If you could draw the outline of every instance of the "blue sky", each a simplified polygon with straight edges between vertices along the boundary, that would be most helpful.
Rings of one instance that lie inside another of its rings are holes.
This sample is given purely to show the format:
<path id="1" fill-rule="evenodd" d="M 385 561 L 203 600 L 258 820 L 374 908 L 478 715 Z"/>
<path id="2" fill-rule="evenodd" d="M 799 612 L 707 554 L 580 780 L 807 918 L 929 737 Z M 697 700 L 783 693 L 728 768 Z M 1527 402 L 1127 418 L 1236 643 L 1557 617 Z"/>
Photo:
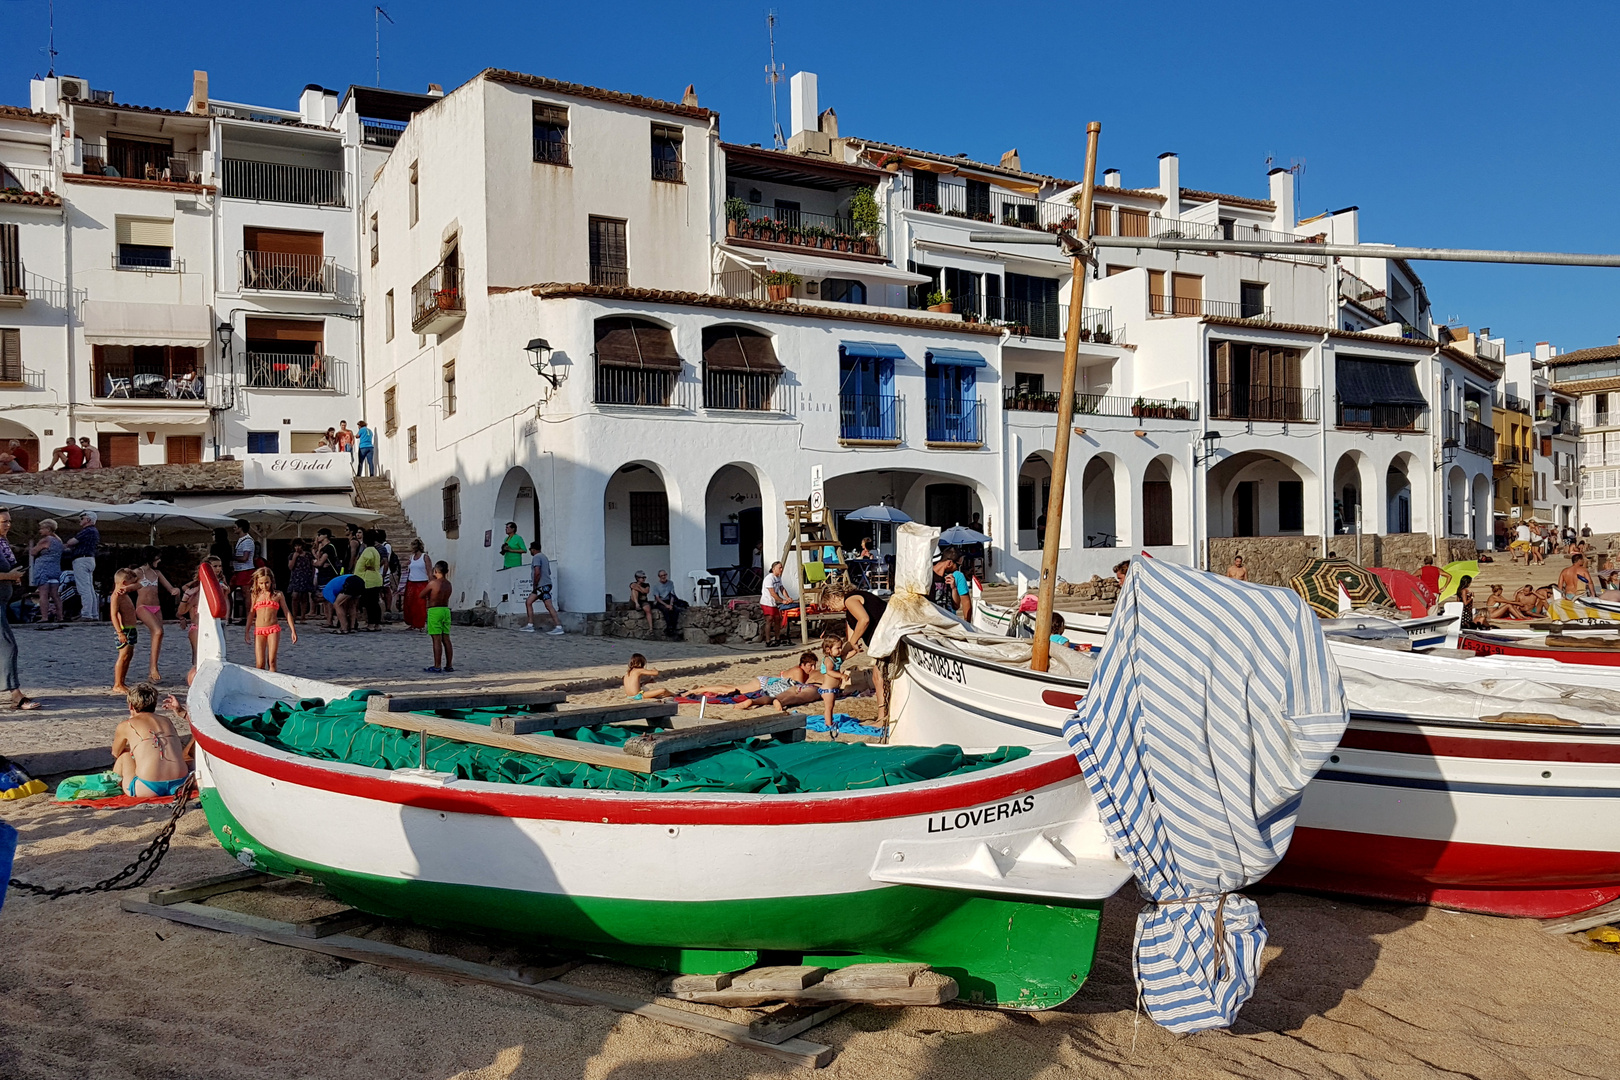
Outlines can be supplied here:
<path id="1" fill-rule="evenodd" d="M 1284 165 L 1303 158 L 1301 216 L 1353 204 L 1361 206 L 1363 239 L 1416 245 L 1586 251 L 1620 251 L 1616 111 L 1608 83 L 1620 7 L 1595 3 L 1454 5 L 1366 2 L 1357 5 L 1184 3 L 1056 5 L 935 2 L 909 5 L 778 0 L 777 55 L 788 71 L 817 71 L 822 105 L 837 108 L 842 132 L 991 160 L 1015 145 L 1030 170 L 1079 176 L 1085 120 L 1103 122 L 1101 166 L 1121 168 L 1126 185 L 1154 185 L 1159 152 L 1177 151 L 1185 186 L 1263 197 L 1268 155 Z M 383 85 L 421 91 L 430 81 L 452 87 L 489 65 L 668 98 L 695 82 L 703 104 L 720 110 L 725 139 L 770 142 L 765 0 L 759 3 L 438 3 L 392 0 L 383 30 Z M 214 97 L 290 108 L 308 81 L 335 87 L 374 82 L 372 5 L 344 0 L 253 5 L 57 0 L 57 71 L 83 76 L 127 102 L 179 107 L 189 95 L 191 69 L 208 69 Z M 1564 350 L 1613 343 L 1620 334 L 1620 270 L 1443 265 L 1421 264 L 1439 318 L 1492 328 L 1514 350 L 1548 339 Z M 0 101 L 27 104 L 27 78 L 46 69 L 46 0 L 0 0 Z"/>

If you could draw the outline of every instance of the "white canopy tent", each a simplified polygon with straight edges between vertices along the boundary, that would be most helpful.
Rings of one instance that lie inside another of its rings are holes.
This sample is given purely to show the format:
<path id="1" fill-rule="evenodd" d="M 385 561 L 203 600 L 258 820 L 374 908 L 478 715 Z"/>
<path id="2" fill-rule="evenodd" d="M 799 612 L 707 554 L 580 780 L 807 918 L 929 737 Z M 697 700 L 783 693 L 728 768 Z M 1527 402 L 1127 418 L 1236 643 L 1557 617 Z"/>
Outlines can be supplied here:
<path id="1" fill-rule="evenodd" d="M 291 526 L 300 537 L 306 525 L 321 526 L 340 526 L 371 521 L 382 516 L 378 512 L 354 506 L 333 505 L 306 500 L 279 498 L 267 494 L 212 501 L 197 508 L 222 515 L 232 520 L 241 519 L 266 528 L 267 533 L 274 533 Z"/>

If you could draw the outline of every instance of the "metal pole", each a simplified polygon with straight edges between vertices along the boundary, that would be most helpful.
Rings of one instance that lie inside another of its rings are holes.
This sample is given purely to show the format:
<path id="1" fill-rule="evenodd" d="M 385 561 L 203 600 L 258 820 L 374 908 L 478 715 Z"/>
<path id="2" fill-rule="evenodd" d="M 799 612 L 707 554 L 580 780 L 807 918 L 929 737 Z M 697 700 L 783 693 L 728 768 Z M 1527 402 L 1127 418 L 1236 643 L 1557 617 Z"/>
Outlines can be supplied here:
<path id="1" fill-rule="evenodd" d="M 1620 254 L 1567 253 L 1472 249 L 1428 248 L 1357 244 L 1322 244 L 1305 242 L 1238 241 L 1173 237 L 1133 237 L 1099 236 L 1090 240 L 1095 247 L 1143 250 L 1188 251 L 1223 253 L 1288 255 L 1298 257 L 1342 257 L 1512 264 L 1620 267 Z M 1022 230 L 1026 235 L 1015 235 L 1015 230 L 1009 228 L 1005 233 L 980 231 L 968 234 L 970 242 L 998 243 L 1049 244 L 1055 239 Z"/>
<path id="2" fill-rule="evenodd" d="M 1101 124 L 1094 121 L 1087 124 L 1087 145 L 1077 233 L 1080 243 L 1072 248 L 1072 278 L 1069 315 L 1065 341 L 1064 360 L 1052 465 L 1052 485 L 1049 493 L 1031 666 L 1034 671 L 1047 671 L 1049 667 L 1051 627 L 1065 487 L 1068 473 L 1068 450 L 1071 437 L 1077 375 L 1077 357 L 1087 271 L 1087 243 L 1091 236 L 1096 161 Z"/>

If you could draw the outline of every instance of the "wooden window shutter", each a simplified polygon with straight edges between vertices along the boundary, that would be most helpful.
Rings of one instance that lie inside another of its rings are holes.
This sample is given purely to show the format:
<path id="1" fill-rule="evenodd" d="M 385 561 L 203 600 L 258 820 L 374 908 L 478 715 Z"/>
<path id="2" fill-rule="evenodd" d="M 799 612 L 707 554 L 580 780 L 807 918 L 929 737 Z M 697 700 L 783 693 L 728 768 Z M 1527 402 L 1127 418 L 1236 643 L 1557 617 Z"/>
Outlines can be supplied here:
<path id="1" fill-rule="evenodd" d="M 1165 314 L 1172 313 L 1173 309 L 1168 298 L 1166 275 L 1165 271 L 1149 269 L 1148 273 L 1150 308 L 1150 312 L 1154 314 Z"/>
<path id="2" fill-rule="evenodd" d="M 1113 206 L 1095 205 L 1093 212 L 1093 234 L 1102 236 L 1113 235 Z"/>
<path id="3" fill-rule="evenodd" d="M 23 379 L 20 334 L 20 329 L 0 329 L 0 383 L 22 383 Z"/>
<path id="4" fill-rule="evenodd" d="M 1232 380 L 1232 344 L 1228 342 L 1221 342 L 1216 345 L 1214 356 L 1214 370 L 1215 380 L 1218 386 L 1225 386 L 1230 384 Z"/>
<path id="5" fill-rule="evenodd" d="M 1149 213 L 1145 210 L 1119 207 L 1119 235 L 1129 237 L 1147 237 L 1149 233 Z"/>
<path id="6" fill-rule="evenodd" d="M 1301 362 L 1302 356 L 1299 350 L 1283 350 L 1284 361 L 1283 368 L 1283 385 L 1296 389 L 1302 386 L 1301 372 L 1302 366 Z"/>
<path id="7" fill-rule="evenodd" d="M 174 228 L 172 219 L 141 218 L 118 216 L 116 220 L 116 242 L 121 245 L 126 244 L 167 248 L 173 248 Z"/>
<path id="8" fill-rule="evenodd" d="M 1272 350 L 1257 346 L 1251 347 L 1250 360 L 1250 384 L 1257 391 L 1268 391 L 1272 384 Z"/>
<path id="9" fill-rule="evenodd" d="M 0 223 L 0 295 L 25 295 L 25 282 L 23 278 L 23 264 L 21 258 L 19 225 L 15 223 Z"/>

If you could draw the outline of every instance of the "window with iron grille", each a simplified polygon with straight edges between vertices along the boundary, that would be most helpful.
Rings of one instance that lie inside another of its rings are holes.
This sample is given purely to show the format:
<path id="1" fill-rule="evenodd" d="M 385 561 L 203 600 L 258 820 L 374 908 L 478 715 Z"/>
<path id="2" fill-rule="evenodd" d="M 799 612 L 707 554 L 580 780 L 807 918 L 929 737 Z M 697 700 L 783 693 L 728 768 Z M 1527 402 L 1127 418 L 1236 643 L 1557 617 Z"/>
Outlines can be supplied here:
<path id="1" fill-rule="evenodd" d="M 448 539 L 458 539 L 461 514 L 459 491 L 460 489 L 459 480 L 451 479 L 445 483 L 442 493 L 443 505 L 442 529 Z"/>
<path id="2" fill-rule="evenodd" d="M 667 495 L 665 491 L 637 491 L 629 493 L 630 527 L 630 542 L 632 546 L 664 546 L 669 544 L 669 521 Z"/>
<path id="3" fill-rule="evenodd" d="M 443 365 L 443 411 L 445 416 L 450 416 L 454 414 L 457 406 L 456 389 L 456 365 L 454 360 Z"/>
<path id="4" fill-rule="evenodd" d="M 384 318 L 385 342 L 392 342 L 394 335 L 394 324 L 395 298 L 393 290 L 388 290 L 385 295 L 384 304 Z"/>
<path id="5" fill-rule="evenodd" d="M 533 161 L 538 162 L 566 166 L 570 164 L 568 135 L 569 129 L 568 108 L 537 102 L 533 105 Z"/>
<path id="6" fill-rule="evenodd" d="M 651 130 L 651 174 L 653 179 L 667 182 L 680 183 L 684 182 L 682 157 L 683 133 L 680 128 L 654 123 Z"/>
<path id="7" fill-rule="evenodd" d="M 247 438 L 247 451 L 251 454 L 279 454 L 279 430 L 269 432 L 249 432 Z"/>
<path id="8" fill-rule="evenodd" d="M 24 381 L 21 352 L 20 329 L 0 329 L 0 383 L 19 384 Z"/>
<path id="9" fill-rule="evenodd" d="M 378 215 L 374 212 L 370 217 L 368 229 L 370 244 L 370 264 L 375 266 L 379 258 L 379 232 Z"/>
<path id="10" fill-rule="evenodd" d="M 600 285 L 623 286 L 628 284 L 626 221 L 592 216 L 589 220 L 589 239 L 590 279 L 592 284 Z"/>
<path id="11" fill-rule="evenodd" d="M 397 430 L 398 421 L 396 392 L 398 388 L 390 387 L 385 389 L 383 397 L 385 425 L 385 434 L 392 436 Z"/>
<path id="12" fill-rule="evenodd" d="M 407 449 L 409 462 L 413 462 L 417 461 L 417 426 L 414 425 L 408 428 Z"/>

